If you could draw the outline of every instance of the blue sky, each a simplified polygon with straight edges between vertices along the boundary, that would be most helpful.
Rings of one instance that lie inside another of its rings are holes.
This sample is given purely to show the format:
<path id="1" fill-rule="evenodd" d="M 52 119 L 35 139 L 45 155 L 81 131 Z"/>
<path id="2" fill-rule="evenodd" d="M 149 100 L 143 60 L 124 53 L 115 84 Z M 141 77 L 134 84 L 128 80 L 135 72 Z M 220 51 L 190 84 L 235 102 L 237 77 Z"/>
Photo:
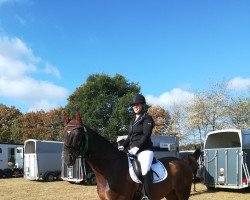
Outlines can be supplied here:
<path id="1" fill-rule="evenodd" d="M 186 99 L 189 95 L 198 90 L 206 89 L 210 80 L 217 82 L 225 80 L 230 84 L 232 90 L 249 91 L 250 79 L 250 1 L 236 0 L 211 0 L 207 1 L 195 0 L 160 0 L 156 1 L 144 0 L 84 0 L 80 1 L 64 0 L 0 0 L 0 102 L 8 106 L 15 106 L 23 112 L 42 109 L 46 110 L 66 105 L 68 96 L 74 92 L 77 87 L 84 83 L 89 75 L 95 73 L 105 73 L 112 76 L 118 73 L 126 77 L 128 81 L 139 83 L 145 96 L 150 103 L 165 106 L 169 105 L 171 101 L 178 99 Z"/>

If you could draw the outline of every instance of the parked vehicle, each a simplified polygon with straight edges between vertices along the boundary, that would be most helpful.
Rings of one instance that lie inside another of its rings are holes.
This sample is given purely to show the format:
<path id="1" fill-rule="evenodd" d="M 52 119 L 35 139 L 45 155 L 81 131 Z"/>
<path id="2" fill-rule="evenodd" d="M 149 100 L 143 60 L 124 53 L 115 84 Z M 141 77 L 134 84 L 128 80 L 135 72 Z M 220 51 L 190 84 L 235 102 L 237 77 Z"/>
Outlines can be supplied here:
<path id="1" fill-rule="evenodd" d="M 81 157 L 77 158 L 75 163 L 73 166 L 69 167 L 64 163 L 64 159 L 62 159 L 62 172 L 61 177 L 62 179 L 71 183 L 86 183 L 92 185 L 96 185 L 96 180 L 95 175 L 92 171 L 91 169 L 85 161 L 85 159 Z"/>
<path id="2" fill-rule="evenodd" d="M 61 156 L 63 148 L 63 142 L 53 141 L 38 140 L 32 139 L 30 139 L 25 141 L 24 148 L 24 178 L 26 178 L 32 180 L 37 180 L 42 179 L 48 181 L 52 181 L 60 179 L 61 171 Z"/>
<path id="3" fill-rule="evenodd" d="M 4 143 L 0 143 L 0 178 L 6 177 L 6 178 L 14 176 L 19 176 L 23 174 L 23 144 L 16 144 Z"/>
<path id="4" fill-rule="evenodd" d="M 153 150 L 156 158 L 158 159 L 164 157 L 179 157 L 179 138 L 174 136 L 162 136 L 152 135 L 151 138 L 153 145 Z M 123 135 L 125 136 L 118 136 L 117 140 L 118 146 L 121 146 L 127 137 L 127 135 Z"/>
<path id="5" fill-rule="evenodd" d="M 205 181 L 206 186 L 209 188 L 225 188 L 238 189 L 245 188 L 250 186 L 250 178 L 249 174 L 250 162 L 250 130 L 226 129 L 211 132 L 206 135 L 204 146 Z"/>

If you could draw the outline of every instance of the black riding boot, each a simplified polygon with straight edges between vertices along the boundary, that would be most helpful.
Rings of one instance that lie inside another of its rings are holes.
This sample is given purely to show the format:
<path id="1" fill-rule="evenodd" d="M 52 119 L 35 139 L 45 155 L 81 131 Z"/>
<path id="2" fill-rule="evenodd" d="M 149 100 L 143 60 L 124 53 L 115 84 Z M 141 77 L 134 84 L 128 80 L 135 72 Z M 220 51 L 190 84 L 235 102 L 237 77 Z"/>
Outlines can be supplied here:
<path id="1" fill-rule="evenodd" d="M 143 184 L 145 195 L 147 196 L 148 200 L 152 200 L 152 194 L 151 190 L 152 180 L 152 176 L 151 171 L 148 171 L 146 175 L 144 176 L 143 177 Z"/>

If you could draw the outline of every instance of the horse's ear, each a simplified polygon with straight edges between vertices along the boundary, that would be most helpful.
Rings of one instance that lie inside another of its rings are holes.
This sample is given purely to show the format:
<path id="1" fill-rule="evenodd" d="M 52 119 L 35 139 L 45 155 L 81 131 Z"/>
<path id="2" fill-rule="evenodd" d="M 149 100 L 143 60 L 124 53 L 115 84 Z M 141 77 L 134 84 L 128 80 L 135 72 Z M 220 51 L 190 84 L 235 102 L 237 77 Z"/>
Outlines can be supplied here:
<path id="1" fill-rule="evenodd" d="M 75 115 L 75 119 L 76 119 L 78 123 L 82 124 L 82 119 L 81 121 L 80 113 L 78 111 Z"/>
<path id="2" fill-rule="evenodd" d="M 64 124 L 68 124 L 70 120 L 69 119 L 68 115 L 65 111 L 63 112 L 64 118 Z"/>
<path id="3" fill-rule="evenodd" d="M 200 157 L 201 153 L 201 152 L 200 148 L 197 148 L 193 154 L 193 158 L 194 156 L 197 161 L 199 157 Z"/>

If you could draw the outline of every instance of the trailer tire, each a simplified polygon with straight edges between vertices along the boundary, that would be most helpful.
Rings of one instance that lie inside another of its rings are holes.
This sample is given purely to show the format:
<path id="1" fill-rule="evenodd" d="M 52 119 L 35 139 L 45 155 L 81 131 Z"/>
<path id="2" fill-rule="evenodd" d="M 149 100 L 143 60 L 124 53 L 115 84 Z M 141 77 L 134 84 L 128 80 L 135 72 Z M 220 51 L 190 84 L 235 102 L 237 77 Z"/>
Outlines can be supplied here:
<path id="1" fill-rule="evenodd" d="M 11 178 L 13 175 L 13 171 L 10 169 L 4 169 L 3 172 L 4 177 L 7 178 Z"/>
<path id="2" fill-rule="evenodd" d="M 52 173 L 47 173 L 45 177 L 45 179 L 47 182 L 51 182 L 54 181 L 54 174 Z"/>
<path id="3" fill-rule="evenodd" d="M 206 185 L 207 189 L 207 190 L 214 191 L 215 189 L 215 187 Z"/>
<path id="4" fill-rule="evenodd" d="M 3 178 L 3 170 L 0 169 L 0 178 Z"/>
<path id="5" fill-rule="evenodd" d="M 92 174 L 89 179 L 88 182 L 90 185 L 96 185 L 97 183 L 96 182 L 96 178 L 94 174 Z"/>

